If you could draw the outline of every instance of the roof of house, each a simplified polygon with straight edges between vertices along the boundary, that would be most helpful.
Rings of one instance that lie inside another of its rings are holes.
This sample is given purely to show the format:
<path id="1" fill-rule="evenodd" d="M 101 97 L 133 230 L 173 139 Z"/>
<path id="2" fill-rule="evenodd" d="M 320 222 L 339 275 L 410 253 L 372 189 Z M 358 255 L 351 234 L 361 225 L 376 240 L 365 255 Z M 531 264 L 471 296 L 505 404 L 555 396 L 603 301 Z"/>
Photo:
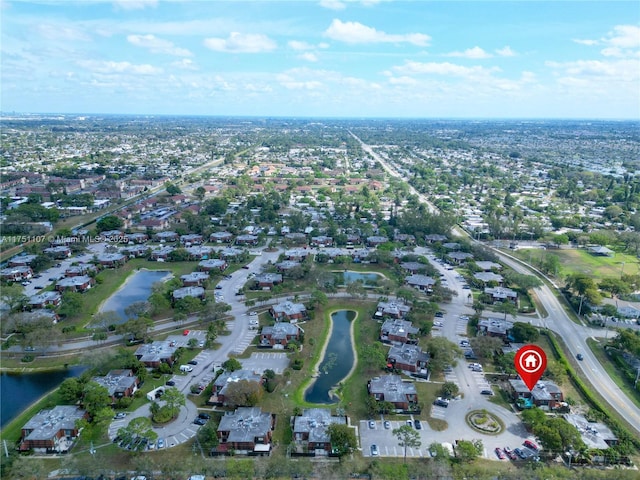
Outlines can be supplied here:
<path id="1" fill-rule="evenodd" d="M 419 329 L 413 326 L 411 322 L 406 320 L 400 319 L 389 319 L 384 322 L 381 328 L 381 332 L 387 335 L 391 335 L 399 337 L 408 337 L 409 335 L 418 333 Z"/>
<path id="2" fill-rule="evenodd" d="M 402 262 L 400 265 L 402 268 L 408 271 L 417 271 L 426 269 L 426 265 L 419 262 Z"/>
<path id="3" fill-rule="evenodd" d="M 447 254 L 447 257 L 460 261 L 465 260 L 469 258 L 473 258 L 473 254 L 469 253 L 456 251 L 457 252 L 452 252 Z"/>
<path id="4" fill-rule="evenodd" d="M 263 411 L 258 407 L 239 407 L 233 412 L 226 412 L 221 419 L 217 430 L 229 432 L 227 442 L 238 442 L 242 443 L 249 442 L 254 442 L 256 437 L 260 437 L 265 435 L 271 430 L 272 424 L 272 415 Z"/>
<path id="5" fill-rule="evenodd" d="M 99 255 L 98 254 L 97 258 L 99 262 L 116 262 L 124 260 L 126 256 L 120 253 L 104 253 Z"/>
<path id="6" fill-rule="evenodd" d="M 188 297 L 200 297 L 204 295 L 205 291 L 203 287 L 197 286 L 191 286 L 179 288 L 173 291 L 172 295 L 174 299 L 182 299 Z"/>
<path id="7" fill-rule="evenodd" d="M 501 282 L 503 281 L 503 276 L 492 272 L 478 272 L 474 274 L 474 278 L 475 278 L 484 282 L 488 282 L 492 281 Z"/>
<path id="8" fill-rule="evenodd" d="M 304 304 L 300 303 L 295 303 L 287 301 L 288 302 L 283 302 L 272 306 L 272 310 L 277 314 L 283 314 L 289 316 L 298 314 L 302 314 L 306 312 L 306 308 Z"/>
<path id="9" fill-rule="evenodd" d="M 277 283 L 282 282 L 282 274 L 268 273 L 264 273 L 256 276 L 254 279 L 257 283 Z"/>
<path id="10" fill-rule="evenodd" d="M 33 305 L 37 305 L 42 304 L 46 302 L 55 302 L 61 300 L 61 294 L 56 291 L 47 291 L 34 295 L 29 298 L 29 304 Z"/>
<path id="11" fill-rule="evenodd" d="M 81 276 L 67 277 L 63 278 L 57 281 L 56 285 L 62 287 L 71 287 L 80 286 L 85 284 L 91 282 L 91 278 L 86 275 L 79 275 Z"/>
<path id="12" fill-rule="evenodd" d="M 300 262 L 299 262 L 292 260 L 285 260 L 283 261 L 275 264 L 275 266 L 279 269 L 284 270 L 288 270 L 297 267 L 301 265 Z"/>
<path id="13" fill-rule="evenodd" d="M 511 298 L 517 298 L 517 293 L 513 290 L 508 288 L 502 287 L 496 287 L 492 288 L 488 287 L 484 289 L 484 293 L 490 295 L 494 298 L 502 299 Z"/>
<path id="14" fill-rule="evenodd" d="M 554 383 L 548 380 L 539 380 L 531 391 L 519 377 L 515 379 L 510 379 L 509 382 L 516 393 L 526 393 L 530 392 L 532 397 L 539 400 L 552 400 L 552 394 L 562 393 L 562 390 Z"/>
<path id="15" fill-rule="evenodd" d="M 317 408 L 303 409 L 302 415 L 293 417 L 293 430 L 294 434 L 299 433 L 308 433 L 308 439 L 310 442 L 323 443 L 331 441 L 327 431 L 328 426 L 332 424 L 346 424 L 346 417 L 342 416 L 333 416 L 330 409 Z"/>
<path id="16" fill-rule="evenodd" d="M 209 260 L 204 260 L 199 262 L 198 265 L 205 268 L 218 268 L 222 267 L 226 265 L 226 263 L 224 260 L 216 259 L 207 259 Z"/>
<path id="17" fill-rule="evenodd" d="M 406 382 L 398 375 L 391 374 L 372 378 L 369 383 L 369 392 L 372 394 L 383 394 L 385 401 L 396 403 L 407 401 L 407 395 L 417 395 L 417 391 L 413 382 Z"/>
<path id="18" fill-rule="evenodd" d="M 488 318 L 486 319 L 481 319 L 478 323 L 478 327 L 480 330 L 484 330 L 488 333 L 493 333 L 502 335 L 506 335 L 509 330 L 514 326 L 513 322 L 504 319 L 492 318 Z"/>
<path id="19" fill-rule="evenodd" d="M 418 345 L 403 344 L 398 346 L 392 346 L 387 355 L 387 359 L 393 359 L 397 362 L 410 365 L 417 365 L 420 361 L 426 362 L 430 359 L 428 353 L 422 351 Z"/>
<path id="20" fill-rule="evenodd" d="M 116 392 L 123 391 L 136 385 L 137 377 L 133 375 L 133 371 L 129 369 L 124 369 L 122 370 L 113 370 L 108 372 L 106 376 L 95 376 L 92 380 L 105 387 L 109 392 L 109 396 L 114 396 Z"/>
<path id="21" fill-rule="evenodd" d="M 575 426 L 581 435 L 583 441 L 589 448 L 604 449 L 608 448 L 610 446 L 607 442 L 616 442 L 618 439 L 608 426 L 599 422 L 589 422 L 583 415 L 571 414 L 565 414 L 563 416 L 567 422 Z"/>
<path id="22" fill-rule="evenodd" d="M 184 282 L 196 282 L 201 280 L 205 280 L 209 278 L 209 274 L 205 272 L 195 271 L 188 274 L 182 275 L 181 275 L 180 279 Z"/>
<path id="23" fill-rule="evenodd" d="M 146 344 L 142 345 L 136 350 L 135 355 L 137 357 L 143 362 L 148 363 L 155 363 L 172 357 L 178 347 L 170 347 L 170 341 L 165 340 L 163 341 L 155 341 L 150 344 Z"/>
<path id="24" fill-rule="evenodd" d="M 410 276 L 405 277 L 405 281 L 410 285 L 425 286 L 430 286 L 435 285 L 436 281 L 431 277 L 425 275 L 419 274 L 415 274 Z"/>
<path id="25" fill-rule="evenodd" d="M 242 380 L 252 381 L 260 383 L 262 378 L 260 374 L 250 370 L 241 369 L 231 372 L 224 372 L 218 376 L 214 383 L 214 387 L 220 388 L 219 393 L 224 394 L 226 389 L 228 385 L 232 383 L 236 383 Z"/>
<path id="26" fill-rule="evenodd" d="M 285 322 L 278 322 L 271 326 L 267 326 L 263 327 L 261 331 L 261 335 L 270 335 L 272 339 L 279 340 L 284 339 L 288 336 L 293 336 L 297 335 L 299 330 L 296 324 Z"/>
<path id="27" fill-rule="evenodd" d="M 485 271 L 488 271 L 494 269 L 502 269 L 502 265 L 501 264 L 490 261 L 475 261 L 476 265 L 481 269 Z"/>
<path id="28" fill-rule="evenodd" d="M 32 417 L 22 428 L 28 430 L 33 430 L 24 439 L 33 441 L 42 440 L 50 440 L 61 430 L 74 430 L 76 421 L 82 418 L 87 413 L 76 406 L 68 405 L 58 405 L 51 409 L 42 410 Z"/>
<path id="29" fill-rule="evenodd" d="M 403 315 L 407 313 L 411 310 L 410 306 L 404 303 L 392 302 L 384 302 L 380 301 L 377 306 L 377 312 L 381 312 L 382 314 L 393 315 Z"/>

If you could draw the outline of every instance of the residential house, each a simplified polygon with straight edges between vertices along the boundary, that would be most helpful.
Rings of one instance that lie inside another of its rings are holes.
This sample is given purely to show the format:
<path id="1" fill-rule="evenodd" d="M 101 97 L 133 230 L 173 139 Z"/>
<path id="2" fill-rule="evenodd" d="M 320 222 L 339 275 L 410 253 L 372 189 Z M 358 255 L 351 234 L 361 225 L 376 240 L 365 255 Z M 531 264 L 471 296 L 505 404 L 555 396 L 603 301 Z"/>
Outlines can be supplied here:
<path id="1" fill-rule="evenodd" d="M 209 278 L 209 273 L 202 271 L 196 271 L 191 273 L 183 275 L 182 274 L 180 278 L 182 282 L 183 287 L 203 286 L 207 282 Z"/>
<path id="2" fill-rule="evenodd" d="M 554 383 L 547 380 L 539 380 L 531 391 L 520 378 L 509 380 L 510 387 L 512 398 L 518 407 L 522 409 L 536 406 L 544 410 L 553 410 L 565 406 L 563 393 L 559 387 Z"/>
<path id="3" fill-rule="evenodd" d="M 217 259 L 210 259 L 206 260 L 203 260 L 198 263 L 198 269 L 204 272 L 219 271 L 224 271 L 228 266 L 227 262 L 223 260 Z"/>
<path id="4" fill-rule="evenodd" d="M 65 453 L 69 451 L 75 439 L 81 434 L 76 422 L 87 417 L 87 412 L 74 405 L 59 405 L 49 409 L 42 410 L 32 417 L 22 428 L 19 450 L 24 451 L 32 450 L 37 453 Z"/>
<path id="5" fill-rule="evenodd" d="M 301 415 L 291 417 L 291 425 L 293 432 L 293 440 L 295 445 L 301 448 L 303 452 L 314 453 L 316 455 L 327 455 L 332 452 L 331 440 L 328 431 L 328 426 L 334 424 L 347 425 L 347 417 L 343 415 L 332 415 L 330 409 L 320 408 L 311 408 L 303 410 Z"/>
<path id="6" fill-rule="evenodd" d="M 366 242 L 367 246 L 372 247 L 376 247 L 381 244 L 385 243 L 389 241 L 388 237 L 384 236 L 374 235 L 366 238 Z"/>
<path id="7" fill-rule="evenodd" d="M 232 242 L 233 238 L 234 237 L 232 233 L 225 231 L 220 231 L 222 232 L 217 232 L 211 233 L 209 239 L 211 242 L 220 243 L 228 243 Z"/>
<path id="8" fill-rule="evenodd" d="M 308 249 L 302 248 L 291 248 L 293 249 L 288 249 L 284 251 L 284 260 L 296 261 L 300 262 L 307 258 L 311 253 Z"/>
<path id="9" fill-rule="evenodd" d="M 129 233 L 131 234 L 127 234 L 128 240 L 129 238 L 129 243 L 140 244 L 146 243 L 149 239 L 148 235 L 144 233 Z"/>
<path id="10" fill-rule="evenodd" d="M 429 243 L 443 242 L 447 240 L 447 238 L 445 235 L 437 234 L 430 234 L 425 236 L 425 240 L 428 244 Z"/>
<path id="11" fill-rule="evenodd" d="M 186 250 L 189 255 L 189 259 L 198 261 L 203 260 L 209 259 L 213 251 L 213 248 L 209 246 L 197 245 L 192 245 L 194 246 L 187 247 Z"/>
<path id="12" fill-rule="evenodd" d="M 128 258 L 127 256 L 121 253 L 102 253 L 97 256 L 97 259 L 100 264 L 101 265 L 106 268 L 117 268 L 123 265 L 127 262 Z"/>
<path id="13" fill-rule="evenodd" d="M 212 388 L 212 394 L 208 402 L 209 404 L 216 405 L 224 405 L 228 386 L 236 383 L 242 380 L 262 384 L 262 376 L 254 371 L 242 369 L 230 372 L 224 372 L 217 377 L 213 383 Z"/>
<path id="14" fill-rule="evenodd" d="M 456 251 L 454 252 L 448 253 L 446 256 L 450 263 L 459 265 L 460 264 L 464 263 L 467 259 L 472 258 L 473 258 L 473 254 L 464 252 Z"/>
<path id="15" fill-rule="evenodd" d="M 21 254 L 11 258 L 8 262 L 8 267 L 30 266 L 33 261 L 35 261 L 38 255 L 30 254 Z"/>
<path id="16" fill-rule="evenodd" d="M 249 234 L 241 234 L 243 235 L 238 235 L 235 240 L 236 245 L 257 245 L 258 243 L 258 236 Z"/>
<path id="17" fill-rule="evenodd" d="M 149 247 L 143 244 L 131 244 L 131 241 L 128 246 L 121 248 L 119 251 L 130 258 L 143 258 L 148 256 L 150 251 Z"/>
<path id="18" fill-rule="evenodd" d="M 57 246 L 55 247 L 48 247 L 43 250 L 44 253 L 51 256 L 56 259 L 60 259 L 69 258 L 72 253 L 70 248 L 66 246 Z"/>
<path id="19" fill-rule="evenodd" d="M 225 260 L 230 261 L 239 261 L 245 255 L 245 251 L 241 249 L 234 247 L 227 247 L 229 248 L 224 248 L 218 251 L 218 255 Z"/>
<path id="20" fill-rule="evenodd" d="M 424 271 L 427 267 L 426 265 L 419 262 L 403 262 L 399 264 L 401 268 L 409 273 L 414 274 L 416 274 Z"/>
<path id="21" fill-rule="evenodd" d="M 394 236 L 394 241 L 397 242 L 403 243 L 405 245 L 415 245 L 416 241 L 415 236 L 411 234 L 399 233 L 395 233 Z"/>
<path id="22" fill-rule="evenodd" d="M 58 280 L 55 286 L 55 289 L 60 292 L 70 291 L 74 292 L 78 292 L 82 293 L 89 289 L 95 284 L 95 280 L 87 275 L 81 275 L 79 276 L 69 277 Z"/>
<path id="23" fill-rule="evenodd" d="M 150 261 L 167 261 L 169 258 L 169 254 L 175 250 L 175 248 L 170 246 L 165 246 L 163 247 L 157 247 L 152 250 L 150 256 Z"/>
<path id="24" fill-rule="evenodd" d="M 619 444 L 619 439 L 606 424 L 600 422 L 590 421 L 586 419 L 583 415 L 575 414 L 566 414 L 562 417 L 577 429 L 580 434 L 583 441 L 588 448 L 593 449 L 603 450 Z"/>
<path id="25" fill-rule="evenodd" d="M 411 308 L 408 304 L 391 301 L 392 302 L 386 302 L 380 301 L 377 305 L 375 315 L 374 313 L 374 318 L 383 318 L 387 317 L 396 318 L 403 318 L 410 312 Z"/>
<path id="26" fill-rule="evenodd" d="M 303 233 L 297 232 L 293 232 L 295 233 L 288 233 L 284 235 L 285 239 L 289 241 L 291 243 L 299 245 L 306 245 L 308 241 L 307 236 Z"/>
<path id="27" fill-rule="evenodd" d="M 417 343 L 417 339 L 416 336 L 419 331 L 419 329 L 413 326 L 411 322 L 403 319 L 396 318 L 387 320 L 383 323 L 380 332 L 380 340 L 385 343 Z"/>
<path id="28" fill-rule="evenodd" d="M 596 256 L 607 256 L 609 257 L 614 256 L 614 251 L 606 247 L 602 246 L 593 246 L 588 248 L 589 253 Z"/>
<path id="29" fill-rule="evenodd" d="M 89 275 L 98 271 L 95 265 L 87 263 L 81 263 L 79 264 L 70 266 L 65 270 L 64 275 L 66 277 L 72 277 L 85 275 Z"/>
<path id="30" fill-rule="evenodd" d="M 153 341 L 153 343 L 141 345 L 136 351 L 134 355 L 149 368 L 158 368 L 161 363 L 166 363 L 171 366 L 174 362 L 174 357 L 177 347 L 167 340 L 162 341 Z"/>
<path id="31" fill-rule="evenodd" d="M 176 232 L 170 231 L 163 231 L 156 233 L 154 236 L 155 241 L 162 242 L 160 243 L 169 242 L 177 242 L 179 238 L 179 236 Z"/>
<path id="32" fill-rule="evenodd" d="M 28 304 L 30 309 L 43 309 L 49 306 L 57 307 L 61 304 L 62 298 L 61 294 L 56 291 L 46 291 L 35 295 L 31 296 Z"/>
<path id="33" fill-rule="evenodd" d="M 419 346 L 410 344 L 392 345 L 387 355 L 387 361 L 388 367 L 396 370 L 405 371 L 426 376 L 429 359 L 429 354 L 421 350 Z"/>
<path id="34" fill-rule="evenodd" d="M 181 235 L 179 239 L 180 243 L 186 246 L 197 245 L 199 245 L 203 243 L 203 236 L 199 234 L 184 234 L 186 235 Z"/>
<path id="35" fill-rule="evenodd" d="M 274 319 L 279 322 L 285 321 L 292 322 L 305 319 L 307 316 L 306 308 L 304 304 L 286 301 L 272 306 L 269 311 Z"/>
<path id="36" fill-rule="evenodd" d="M 276 285 L 282 283 L 283 279 L 282 274 L 268 273 L 258 274 L 254 279 L 255 285 L 259 288 L 265 289 L 269 289 Z"/>
<path id="37" fill-rule="evenodd" d="M 288 272 L 293 269 L 301 266 L 301 263 L 293 260 L 284 260 L 284 261 L 276 263 L 275 266 L 278 271 L 279 272 L 284 273 Z"/>
<path id="38" fill-rule="evenodd" d="M 494 282 L 499 285 L 502 285 L 504 280 L 502 275 L 491 272 L 477 272 L 472 276 L 478 280 L 484 283 Z"/>
<path id="39" fill-rule="evenodd" d="M 410 276 L 405 277 L 406 284 L 419 290 L 427 293 L 431 293 L 436 282 L 432 277 L 420 274 L 415 274 Z"/>
<path id="40" fill-rule="evenodd" d="M 399 375 L 391 374 L 381 376 L 372 378 L 367 385 L 368 393 L 380 402 L 388 402 L 393 404 L 394 408 L 400 410 L 407 411 L 418 405 L 418 397 L 416 388 L 414 382 L 403 381 Z"/>
<path id="41" fill-rule="evenodd" d="M 295 324 L 284 322 L 278 322 L 271 326 L 266 326 L 261 329 L 259 347 L 270 347 L 278 349 L 282 349 L 286 347 L 291 340 L 299 340 L 300 336 L 300 328 Z"/>
<path id="42" fill-rule="evenodd" d="M 510 331 L 513 327 L 513 322 L 504 319 L 492 318 L 488 318 L 479 320 L 477 328 L 479 334 L 482 335 L 501 338 L 507 342 Z"/>
<path id="43" fill-rule="evenodd" d="M 131 369 L 123 369 L 119 370 L 112 370 L 108 372 L 106 376 L 95 376 L 92 380 L 108 389 L 108 391 L 113 403 L 117 402 L 120 398 L 127 397 L 132 397 L 137 389 L 140 382 Z"/>
<path id="44" fill-rule="evenodd" d="M 28 266 L 16 266 L 3 269 L 0 272 L 0 277 L 4 280 L 12 282 L 18 282 L 27 280 L 33 277 L 33 273 L 32 269 Z"/>
<path id="45" fill-rule="evenodd" d="M 172 298 L 174 302 L 188 297 L 198 298 L 203 301 L 205 297 L 205 289 L 200 286 L 188 286 L 186 287 L 178 288 L 172 292 Z"/>
<path id="46" fill-rule="evenodd" d="M 55 311 L 48 308 L 35 308 L 29 311 L 24 311 L 13 314 L 17 317 L 16 319 L 16 323 L 23 324 L 31 324 L 38 323 L 44 319 L 49 321 L 53 324 L 56 324 L 59 320 L 60 317 L 58 315 Z"/>
<path id="47" fill-rule="evenodd" d="M 328 247 L 333 246 L 334 240 L 332 237 L 322 235 L 320 236 L 315 236 L 311 237 L 311 244 L 312 246 L 323 247 Z"/>
<path id="48" fill-rule="evenodd" d="M 483 290 L 485 294 L 490 301 L 490 303 L 509 301 L 517 306 L 518 301 L 518 297 L 517 292 L 511 289 L 504 287 L 495 287 L 493 288 L 487 287 Z"/>
<path id="49" fill-rule="evenodd" d="M 476 261 L 475 263 L 478 268 L 482 271 L 486 271 L 484 272 L 495 270 L 500 270 L 502 269 L 502 265 L 498 263 L 490 261 Z"/>
<path id="50" fill-rule="evenodd" d="M 275 415 L 270 413 L 263 412 L 259 407 L 239 407 L 233 412 L 226 412 L 220 420 L 217 431 L 217 435 L 220 443 L 217 450 L 225 450 L 232 449 L 235 454 L 246 454 L 250 453 L 261 454 L 269 454 L 271 447 L 272 432 L 275 427 Z"/>

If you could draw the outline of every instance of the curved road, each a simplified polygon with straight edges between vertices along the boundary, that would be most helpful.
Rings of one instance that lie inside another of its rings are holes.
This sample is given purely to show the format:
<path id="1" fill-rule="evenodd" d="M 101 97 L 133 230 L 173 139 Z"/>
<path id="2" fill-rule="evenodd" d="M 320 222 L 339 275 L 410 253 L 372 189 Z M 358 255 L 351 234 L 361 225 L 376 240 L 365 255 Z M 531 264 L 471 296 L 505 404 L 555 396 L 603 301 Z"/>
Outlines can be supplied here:
<path id="1" fill-rule="evenodd" d="M 594 335 L 595 330 L 576 325 L 568 316 L 560 303 L 548 286 L 544 285 L 535 290 L 550 317 L 542 320 L 542 325 L 559 334 L 563 339 L 573 358 L 579 353 L 583 353 L 584 359 L 579 366 L 592 385 L 594 389 L 600 393 L 608 404 L 640 435 L 640 410 L 612 380 L 587 345 L 586 339 Z M 397 172 L 379 155 L 375 152 L 371 146 L 364 143 L 354 134 L 350 132 L 353 137 L 359 142 L 363 150 L 376 159 L 392 177 L 402 179 L 401 175 Z M 500 252 L 495 251 L 505 263 L 518 272 L 530 274 L 531 272 L 519 263 Z M 410 191 L 417 196 L 433 210 L 434 208 L 426 197 L 409 185 Z"/>

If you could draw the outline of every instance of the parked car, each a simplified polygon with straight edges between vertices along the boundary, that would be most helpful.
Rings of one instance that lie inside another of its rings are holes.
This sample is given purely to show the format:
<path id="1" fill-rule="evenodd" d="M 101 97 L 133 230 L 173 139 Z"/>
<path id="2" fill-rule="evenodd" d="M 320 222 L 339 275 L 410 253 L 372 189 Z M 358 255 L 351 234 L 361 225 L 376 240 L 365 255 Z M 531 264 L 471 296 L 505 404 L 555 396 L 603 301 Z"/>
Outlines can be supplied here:
<path id="1" fill-rule="evenodd" d="M 197 417 L 193 422 L 194 424 L 199 425 L 205 425 L 207 422 L 207 420 L 202 418 Z"/>
<path id="2" fill-rule="evenodd" d="M 482 395 L 486 395 L 490 396 L 494 395 L 493 391 L 489 389 L 483 389 L 481 392 Z"/>
<path id="3" fill-rule="evenodd" d="M 199 413 L 198 417 L 204 419 L 208 420 L 210 419 L 210 415 L 206 413 Z"/>
<path id="4" fill-rule="evenodd" d="M 157 448 L 160 449 L 164 448 L 165 444 L 164 440 L 163 438 L 159 438 L 157 441 Z"/>
<path id="5" fill-rule="evenodd" d="M 368 423 L 369 428 L 371 429 L 375 429 L 376 426 L 375 421 L 371 420 L 369 420 Z"/>
<path id="6" fill-rule="evenodd" d="M 391 425 L 389 421 L 384 421 L 384 428 L 386 429 L 390 429 Z"/>
<path id="7" fill-rule="evenodd" d="M 127 415 L 127 413 L 125 412 L 118 412 L 114 417 L 114 419 L 122 419 L 126 417 Z"/>
<path id="8" fill-rule="evenodd" d="M 164 384 L 167 386 L 175 386 L 175 381 L 171 380 L 169 380 Z"/>
<path id="9" fill-rule="evenodd" d="M 511 460 L 515 460 L 517 457 L 513 450 L 508 447 L 504 447 L 504 452 Z"/>
<path id="10" fill-rule="evenodd" d="M 515 448 L 514 451 L 515 454 L 522 459 L 526 459 L 527 457 L 527 455 L 525 451 L 519 448 Z"/>
<path id="11" fill-rule="evenodd" d="M 414 422 L 414 423 L 416 430 L 421 430 L 422 428 L 420 420 L 416 419 Z"/>
<path id="12" fill-rule="evenodd" d="M 413 423 L 412 420 L 408 419 L 407 421 L 406 419 L 406 425 L 410 426 L 408 427 L 413 427 Z"/>
<path id="13" fill-rule="evenodd" d="M 371 446 L 371 455 L 373 456 L 377 456 L 379 455 L 379 451 L 377 445 L 373 444 Z"/>
<path id="14" fill-rule="evenodd" d="M 442 407 L 447 408 L 449 404 L 449 401 L 438 396 L 434 402 L 434 405 Z"/>
<path id="15" fill-rule="evenodd" d="M 505 455 L 501 448 L 500 447 L 496 447 L 495 450 L 495 452 L 498 458 L 502 460 L 503 459 L 505 459 Z"/>
<path id="16" fill-rule="evenodd" d="M 199 362 L 195 360 L 191 360 L 187 362 L 190 365 L 197 365 L 198 363 Z"/>
<path id="17" fill-rule="evenodd" d="M 532 441 L 527 439 L 523 443 L 523 445 L 535 451 L 538 451 L 539 447 L 538 448 L 537 444 Z"/>

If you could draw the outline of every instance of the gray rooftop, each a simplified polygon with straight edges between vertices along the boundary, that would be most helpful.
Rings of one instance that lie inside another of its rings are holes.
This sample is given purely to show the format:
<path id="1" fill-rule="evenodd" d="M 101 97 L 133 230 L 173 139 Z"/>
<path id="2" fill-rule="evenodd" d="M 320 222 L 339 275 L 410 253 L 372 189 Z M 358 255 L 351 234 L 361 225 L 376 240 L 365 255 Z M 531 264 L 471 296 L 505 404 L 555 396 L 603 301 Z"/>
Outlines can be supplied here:
<path id="1" fill-rule="evenodd" d="M 122 370 L 112 370 L 105 376 L 101 376 L 93 377 L 92 380 L 106 388 L 109 392 L 109 396 L 113 396 L 118 392 L 122 392 L 134 386 L 137 380 L 137 378 L 130 369 L 126 369 Z"/>
<path id="2" fill-rule="evenodd" d="M 221 419 L 218 427 L 218 431 L 230 431 L 227 442 L 254 442 L 256 437 L 263 437 L 271 430 L 272 422 L 272 417 L 270 413 L 263 413 L 259 407 L 239 407 L 233 412 L 226 412 Z"/>
<path id="3" fill-rule="evenodd" d="M 176 350 L 176 347 L 170 347 L 170 341 L 164 340 L 166 341 L 155 341 L 150 344 L 145 344 L 141 346 L 136 350 L 135 355 L 140 361 L 149 363 L 158 362 L 172 357 Z"/>
<path id="4" fill-rule="evenodd" d="M 615 443 L 618 439 L 608 426 L 599 422 L 590 422 L 582 415 L 567 414 L 563 416 L 567 422 L 575 426 L 580 433 L 583 441 L 589 448 L 604 449 L 609 448 L 609 443 Z"/>
<path id="5" fill-rule="evenodd" d="M 52 409 L 46 410 L 42 410 L 31 418 L 22 428 L 33 431 L 24 439 L 33 441 L 42 440 L 51 440 L 61 430 L 71 430 L 75 429 L 75 422 L 84 417 L 86 412 L 80 409 L 76 406 L 66 405 L 58 405 Z"/>
<path id="6" fill-rule="evenodd" d="M 391 319 L 385 321 L 381 327 L 381 331 L 383 335 L 392 335 L 400 337 L 407 337 L 410 335 L 418 333 L 419 329 L 413 326 L 411 322 L 406 320 L 400 319 Z"/>
<path id="7" fill-rule="evenodd" d="M 64 288 L 71 287 L 75 287 L 83 285 L 91 281 L 90 277 L 86 275 L 82 275 L 80 276 L 68 277 L 58 280 L 56 284 L 57 285 Z"/>
<path id="8" fill-rule="evenodd" d="M 489 281 L 502 282 L 503 280 L 503 276 L 492 272 L 478 272 L 474 274 L 475 278 L 484 282 L 491 282 Z"/>
<path id="9" fill-rule="evenodd" d="M 261 331 L 261 335 L 271 335 L 271 338 L 278 340 L 285 339 L 287 335 L 294 336 L 298 334 L 298 329 L 297 325 L 286 322 L 279 322 L 272 326 L 267 326 L 263 327 Z"/>
<path id="10" fill-rule="evenodd" d="M 231 372 L 224 372 L 216 379 L 214 383 L 215 387 L 220 388 L 219 393 L 224 394 L 228 385 L 232 383 L 236 383 L 242 380 L 251 381 L 259 383 L 261 382 L 262 376 L 254 371 L 242 369 Z"/>
<path id="11" fill-rule="evenodd" d="M 191 286 L 189 287 L 184 287 L 176 289 L 172 293 L 173 298 L 177 300 L 182 299 L 188 297 L 200 297 L 204 295 L 205 291 L 203 287 L 197 286 Z"/>
<path id="12" fill-rule="evenodd" d="M 299 303 L 287 302 L 289 301 L 277 304 L 272 307 L 273 311 L 277 314 L 281 314 L 289 316 L 297 314 L 306 313 L 306 308 L 304 304 Z"/>
<path id="13" fill-rule="evenodd" d="M 386 375 L 379 377 L 375 377 L 370 380 L 369 387 L 369 392 L 372 394 L 384 394 L 384 400 L 392 403 L 407 402 L 407 395 L 417 395 L 417 391 L 413 382 L 406 382 L 398 375 Z"/>
<path id="14" fill-rule="evenodd" d="M 227 263 L 223 260 L 217 259 L 210 259 L 206 260 L 203 260 L 198 263 L 199 266 L 205 268 L 211 269 L 224 267 Z"/>
<path id="15" fill-rule="evenodd" d="M 409 285 L 413 285 L 426 287 L 435 285 L 435 280 L 431 277 L 425 275 L 419 274 L 415 274 L 404 278 Z"/>
<path id="16" fill-rule="evenodd" d="M 332 424 L 346 424 L 346 418 L 343 416 L 333 416 L 330 409 L 315 408 L 304 409 L 302 415 L 293 417 L 294 423 L 293 429 L 294 433 L 309 433 L 308 440 L 311 442 L 329 442 L 330 438 L 327 432 L 327 427 Z"/>
<path id="17" fill-rule="evenodd" d="M 429 359 L 429 355 L 421 350 L 419 346 L 415 345 L 403 344 L 398 346 L 392 346 L 387 355 L 387 359 L 394 359 L 402 363 L 412 365 L 416 365 L 420 362 L 427 362 Z"/>

